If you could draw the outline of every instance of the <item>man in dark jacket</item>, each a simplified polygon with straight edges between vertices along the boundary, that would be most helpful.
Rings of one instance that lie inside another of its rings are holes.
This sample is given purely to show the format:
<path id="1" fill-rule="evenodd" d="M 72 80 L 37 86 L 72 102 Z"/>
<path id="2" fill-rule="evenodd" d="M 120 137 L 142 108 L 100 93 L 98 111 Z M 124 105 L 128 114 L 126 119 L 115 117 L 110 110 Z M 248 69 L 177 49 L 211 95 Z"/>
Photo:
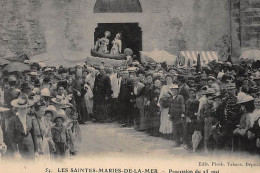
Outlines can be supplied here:
<path id="1" fill-rule="evenodd" d="M 169 111 L 171 121 L 172 119 L 173 129 L 173 135 L 175 142 L 176 140 L 176 145 L 177 147 L 181 145 L 181 142 L 186 143 L 186 141 L 184 141 L 184 130 L 186 125 L 185 114 L 184 116 L 185 110 L 185 104 L 183 96 L 178 94 L 178 86 L 173 84 L 173 85 L 169 87 L 171 90 L 172 96 L 170 100 Z"/>
<path id="2" fill-rule="evenodd" d="M 131 105 L 130 100 L 132 96 L 131 97 L 131 93 L 133 92 L 133 84 L 130 80 L 128 71 L 124 71 L 123 74 L 123 76 L 120 88 L 120 93 L 118 98 L 118 102 L 119 106 L 118 105 L 119 111 L 119 116 L 117 119 L 123 123 L 124 125 L 129 126 L 133 124 L 133 117 L 131 117 L 131 112 L 133 109 L 133 102 Z"/>
<path id="3" fill-rule="evenodd" d="M 185 112 L 187 125 L 185 131 L 185 139 L 186 137 L 188 147 L 191 148 L 192 136 L 195 130 L 196 130 L 197 122 L 197 118 L 196 114 L 198 111 L 200 102 L 196 99 L 196 89 L 194 88 L 190 88 L 189 91 L 190 97 L 186 102 L 186 107 L 185 105 L 186 110 Z"/>
<path id="4" fill-rule="evenodd" d="M 188 87 L 187 82 L 188 80 L 186 76 L 181 75 L 176 79 L 178 79 L 179 91 L 179 95 L 182 95 L 184 99 L 185 103 L 186 103 L 186 102 L 189 98 L 190 97 L 189 92 L 189 85 Z"/>
<path id="5" fill-rule="evenodd" d="M 8 85 L 9 83 L 10 88 L 5 91 L 4 92 L 4 97 L 5 107 L 6 107 L 11 110 L 4 112 L 3 120 L 2 121 L 3 139 L 5 143 L 7 146 L 7 155 L 10 155 L 12 151 L 12 149 L 11 145 L 10 140 L 7 135 L 7 131 L 11 118 L 12 120 L 13 115 L 11 101 L 15 99 L 17 99 L 20 94 L 20 90 L 17 88 L 16 87 L 17 80 L 15 76 L 9 76 L 8 81 Z"/>
<path id="6" fill-rule="evenodd" d="M 97 121 L 103 122 L 107 120 L 107 114 L 106 101 L 108 100 L 112 93 L 111 88 L 111 84 L 109 76 L 105 74 L 104 68 L 105 67 L 101 65 L 99 68 L 99 73 L 96 77 L 93 90 L 93 101 L 94 99 L 93 107 L 94 115 Z"/>

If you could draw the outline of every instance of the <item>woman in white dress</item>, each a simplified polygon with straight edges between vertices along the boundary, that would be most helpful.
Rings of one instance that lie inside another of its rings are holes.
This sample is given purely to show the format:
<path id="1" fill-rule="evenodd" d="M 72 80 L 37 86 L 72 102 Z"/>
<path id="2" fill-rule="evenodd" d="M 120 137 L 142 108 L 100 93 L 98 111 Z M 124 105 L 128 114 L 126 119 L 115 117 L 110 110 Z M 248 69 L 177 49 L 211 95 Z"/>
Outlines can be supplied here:
<path id="1" fill-rule="evenodd" d="M 167 137 L 170 137 L 172 133 L 172 122 L 169 117 L 169 108 L 164 108 L 159 102 L 158 105 L 160 107 L 161 115 L 160 122 L 160 126 L 159 131 Z M 173 84 L 173 77 L 171 75 L 167 75 L 166 78 L 166 85 L 163 86 L 160 93 L 159 100 L 163 97 L 171 92 L 169 88 L 169 86 Z"/>
<path id="2" fill-rule="evenodd" d="M 111 50 L 110 55 L 117 55 L 121 54 L 122 45 L 121 38 L 121 33 L 117 33 L 115 38 L 112 42 L 113 45 Z"/>

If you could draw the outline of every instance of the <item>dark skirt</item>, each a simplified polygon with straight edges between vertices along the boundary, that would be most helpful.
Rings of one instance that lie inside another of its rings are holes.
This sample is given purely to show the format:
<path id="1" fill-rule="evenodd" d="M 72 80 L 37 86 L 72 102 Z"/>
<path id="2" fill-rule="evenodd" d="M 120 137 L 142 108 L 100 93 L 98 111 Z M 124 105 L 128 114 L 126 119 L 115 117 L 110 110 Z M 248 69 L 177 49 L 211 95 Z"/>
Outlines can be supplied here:
<path id="1" fill-rule="evenodd" d="M 29 134 L 28 136 L 23 138 L 23 140 L 18 143 L 18 147 L 20 155 L 21 155 L 22 159 L 31 160 L 35 158 L 35 154 L 34 145 L 32 138 L 33 137 Z"/>
<path id="2" fill-rule="evenodd" d="M 151 102 L 151 105 L 145 109 L 147 110 L 145 111 L 147 116 L 146 115 L 147 119 L 147 125 L 148 125 L 147 127 L 148 129 L 157 128 L 159 129 L 160 125 L 160 115 L 161 117 L 159 108 L 156 104 L 158 103 Z"/>
<path id="3" fill-rule="evenodd" d="M 79 102 L 76 102 L 76 106 L 79 116 L 78 120 L 80 121 L 78 122 L 85 122 L 89 120 L 89 118 L 86 105 L 85 99 L 83 99 Z"/>

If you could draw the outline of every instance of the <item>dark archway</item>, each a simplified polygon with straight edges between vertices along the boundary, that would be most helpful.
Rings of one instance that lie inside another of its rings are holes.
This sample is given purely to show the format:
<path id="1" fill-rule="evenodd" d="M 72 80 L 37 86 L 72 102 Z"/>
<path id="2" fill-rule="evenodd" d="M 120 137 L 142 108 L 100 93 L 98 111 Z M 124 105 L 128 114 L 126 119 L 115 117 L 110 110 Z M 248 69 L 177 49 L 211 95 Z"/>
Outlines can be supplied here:
<path id="1" fill-rule="evenodd" d="M 140 13 L 142 12 L 142 8 L 140 3 L 139 0 L 97 0 L 94 7 L 94 13 Z"/>
<path id="2" fill-rule="evenodd" d="M 95 28 L 94 39 L 94 44 L 97 39 L 98 38 L 100 38 L 104 37 L 104 32 L 106 31 L 110 31 L 111 33 L 111 37 L 109 38 L 110 42 L 109 46 L 109 50 L 111 50 L 112 46 L 111 42 L 112 42 L 114 38 L 117 33 L 122 33 L 122 52 L 125 48 L 129 48 L 132 49 L 135 55 L 139 56 L 139 51 L 143 50 L 142 49 L 142 32 L 141 28 L 138 23 L 99 23 L 97 28 Z"/>

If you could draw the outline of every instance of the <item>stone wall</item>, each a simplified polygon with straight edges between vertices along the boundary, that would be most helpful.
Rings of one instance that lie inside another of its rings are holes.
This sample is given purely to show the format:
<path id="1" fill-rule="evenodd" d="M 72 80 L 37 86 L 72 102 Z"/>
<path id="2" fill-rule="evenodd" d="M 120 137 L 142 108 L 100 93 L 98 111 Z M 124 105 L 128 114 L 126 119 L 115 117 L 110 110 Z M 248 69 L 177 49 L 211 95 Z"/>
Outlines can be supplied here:
<path id="1" fill-rule="evenodd" d="M 231 14 L 232 19 L 231 24 L 232 32 L 232 52 L 233 56 L 238 57 L 239 57 L 242 51 L 249 49 L 260 49 L 260 1 L 258 0 L 231 0 Z"/>
<path id="2" fill-rule="evenodd" d="M 39 22 L 39 12 L 41 7 L 39 1 L 40 0 L 1 0 L 0 3 L 0 57 L 14 55 L 24 53 L 28 53 L 29 55 L 33 55 L 45 52 L 46 50 L 46 44 L 44 36 L 42 30 L 41 25 Z"/>
<path id="3" fill-rule="evenodd" d="M 232 56 L 234 57 L 238 57 L 241 53 L 241 38 L 240 29 L 241 31 L 240 24 L 240 0 L 230 0 L 231 14 L 230 18 L 231 20 L 230 26 L 231 28 L 231 41 L 232 47 L 231 45 Z"/>
<path id="4" fill-rule="evenodd" d="M 98 23 L 138 23 L 141 28 L 143 33 L 142 40 L 142 46 L 144 51 L 149 51 L 157 48 L 166 50 L 176 55 L 182 50 L 190 50 L 205 51 L 216 50 L 221 57 L 225 58 L 230 52 L 230 13 L 229 0 L 140 0 L 142 8 L 142 13 L 93 13 L 96 0 L 0 0 L 0 7 L 1 14 L 0 23 L 0 47 L 4 50 L 17 54 L 27 52 L 31 55 L 40 54 L 46 52 L 54 54 L 58 60 L 67 50 L 77 52 L 83 53 L 87 55 L 94 42 L 94 32 Z"/>
<path id="5" fill-rule="evenodd" d="M 240 9 L 240 13 L 241 41 L 241 48 L 244 49 L 260 49 L 260 1 L 258 0 L 241 0 Z"/>
<path id="6" fill-rule="evenodd" d="M 164 49 L 176 55 L 181 50 L 206 50 L 204 51 L 214 50 L 218 51 L 221 56 L 226 57 L 226 55 L 230 53 L 229 36 L 230 35 L 229 0 L 219 0 L 215 1 L 203 0 L 196 0 L 192 1 L 188 0 L 140 0 L 143 11 L 142 13 L 93 13 L 94 7 L 96 0 L 66 1 L 67 0 L 53 1 L 46 1 L 42 1 L 43 4 L 49 4 L 50 7 L 57 7 L 55 10 L 51 8 L 51 13 L 56 13 L 56 19 L 48 19 L 51 20 L 55 20 L 59 23 L 65 23 L 67 29 L 64 31 L 60 26 L 56 27 L 56 33 L 58 28 L 59 30 L 58 35 L 65 31 L 66 38 L 62 44 L 67 43 L 62 47 L 66 47 L 70 50 L 88 52 L 93 45 L 94 41 L 94 32 L 98 23 L 138 23 L 143 32 L 143 50 L 148 51 L 157 48 Z M 49 30 L 55 30 L 52 26 Z M 45 26 L 49 25 L 47 21 Z M 45 14 L 46 19 L 48 18 Z"/>

